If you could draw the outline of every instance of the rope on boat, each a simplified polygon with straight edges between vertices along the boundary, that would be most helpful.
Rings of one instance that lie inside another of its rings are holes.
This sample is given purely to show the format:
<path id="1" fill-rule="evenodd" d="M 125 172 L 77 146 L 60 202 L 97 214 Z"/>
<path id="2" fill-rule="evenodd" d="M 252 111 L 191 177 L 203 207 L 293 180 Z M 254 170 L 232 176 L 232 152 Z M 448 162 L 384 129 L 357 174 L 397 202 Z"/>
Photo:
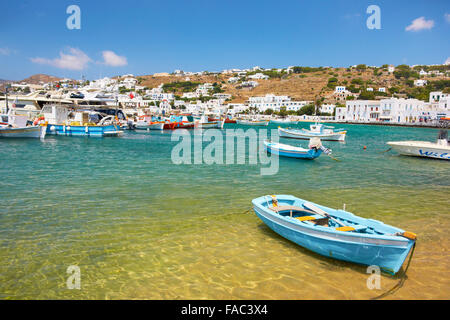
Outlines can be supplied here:
<path id="1" fill-rule="evenodd" d="M 386 150 L 378 153 L 382 154 L 390 151 L 391 150 L 393 149 L 391 148 L 389 148 Z"/>
<path id="2" fill-rule="evenodd" d="M 338 162 L 340 162 L 342 161 L 334 157 L 330 154 L 327 154 L 330 158 Z"/>
<path id="3" fill-rule="evenodd" d="M 396 292 L 398 290 L 404 285 L 404 283 L 407 279 L 408 278 L 406 274 L 411 262 L 414 252 L 416 245 L 416 243 L 414 243 L 410 256 L 408 263 L 406 267 L 403 275 L 399 282 L 396 285 L 386 292 L 376 297 L 370 299 L 373 300 L 377 300 L 385 297 Z"/>

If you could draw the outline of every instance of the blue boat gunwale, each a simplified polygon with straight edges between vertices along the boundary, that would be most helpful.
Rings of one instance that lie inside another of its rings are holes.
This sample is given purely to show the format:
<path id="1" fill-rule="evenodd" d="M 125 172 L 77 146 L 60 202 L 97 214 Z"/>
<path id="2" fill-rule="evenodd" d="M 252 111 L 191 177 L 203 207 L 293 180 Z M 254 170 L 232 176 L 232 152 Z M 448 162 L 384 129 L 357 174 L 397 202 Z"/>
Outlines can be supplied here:
<path id="1" fill-rule="evenodd" d="M 389 247 L 393 247 L 404 248 L 411 244 L 412 245 L 416 241 L 409 240 L 400 236 L 388 235 L 371 234 L 351 232 L 339 231 L 329 227 L 312 225 L 307 224 L 302 222 L 297 219 L 287 216 L 283 216 L 269 209 L 261 204 L 272 201 L 270 195 L 266 195 L 252 200 L 253 205 L 275 218 L 281 219 L 289 224 L 302 227 L 310 231 L 319 231 L 325 233 L 328 237 L 333 238 L 333 235 L 344 236 L 347 238 L 361 238 L 390 241 L 394 241 L 400 243 L 397 245 L 389 245 Z M 350 212 L 342 210 L 337 210 L 313 203 L 319 208 L 329 213 L 330 215 L 347 220 L 347 218 L 339 215 L 335 215 L 329 211 L 342 213 L 348 215 L 350 219 L 367 221 L 370 223 L 363 223 L 370 228 L 381 228 L 392 229 L 392 233 L 399 232 L 404 232 L 404 230 L 383 223 L 377 220 L 359 217 Z M 294 201 L 301 200 L 307 202 L 303 200 L 289 195 L 276 195 L 278 201 L 289 200 Z M 361 242 L 344 240 L 342 238 L 334 238 L 333 241 L 348 243 L 359 243 Z M 363 242 L 364 245 L 379 246 L 379 244 L 367 242 Z M 299 231 L 288 226 L 284 226 L 294 231 Z M 308 234 L 313 237 L 321 237 L 312 234 Z"/>

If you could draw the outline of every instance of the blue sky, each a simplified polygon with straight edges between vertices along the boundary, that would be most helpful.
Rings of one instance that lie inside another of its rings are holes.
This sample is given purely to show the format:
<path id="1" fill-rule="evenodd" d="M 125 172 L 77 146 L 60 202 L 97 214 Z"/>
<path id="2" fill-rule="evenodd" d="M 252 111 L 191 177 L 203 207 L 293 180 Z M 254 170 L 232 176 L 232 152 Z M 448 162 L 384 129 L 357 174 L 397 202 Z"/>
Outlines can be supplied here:
<path id="1" fill-rule="evenodd" d="M 450 0 L 401 1 L 327 0 L 306 1 L 302 0 L 239 0 L 225 0 L 107 1 L 99 0 L 91 1 L 61 0 L 49 1 L 12 1 L 3 1 L 0 5 L 0 79 L 19 80 L 37 73 L 80 79 L 83 74 L 89 79 L 128 73 L 142 75 L 160 72 L 171 72 L 177 69 L 188 71 L 216 71 L 232 68 L 300 66 L 346 66 L 362 63 L 370 65 L 395 64 L 443 64 L 450 56 Z M 369 30 L 365 23 L 369 16 L 366 12 L 368 5 L 378 5 L 381 11 L 381 30 Z M 81 11 L 81 30 L 69 30 L 65 24 L 70 15 L 66 13 L 67 6 L 77 4 Z"/>

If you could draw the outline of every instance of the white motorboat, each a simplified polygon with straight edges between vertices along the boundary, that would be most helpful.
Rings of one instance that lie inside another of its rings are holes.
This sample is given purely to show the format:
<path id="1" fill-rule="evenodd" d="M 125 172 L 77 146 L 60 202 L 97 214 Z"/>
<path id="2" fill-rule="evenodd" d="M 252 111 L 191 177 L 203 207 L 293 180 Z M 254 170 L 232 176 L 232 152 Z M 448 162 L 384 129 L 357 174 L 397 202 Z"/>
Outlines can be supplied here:
<path id="1" fill-rule="evenodd" d="M 436 142 L 420 141 L 398 141 L 386 142 L 390 147 L 399 153 L 403 155 L 423 157 L 430 158 L 439 159 L 450 160 L 450 145 L 447 130 L 443 129 L 439 133 L 438 138 Z"/>
<path id="2" fill-rule="evenodd" d="M 345 141 L 347 131 L 338 129 L 339 130 L 335 130 L 334 127 L 326 126 L 317 123 L 310 126 L 310 130 L 304 129 L 290 129 L 278 128 L 279 136 L 284 138 L 305 139 L 310 139 L 316 137 L 326 141 Z"/>

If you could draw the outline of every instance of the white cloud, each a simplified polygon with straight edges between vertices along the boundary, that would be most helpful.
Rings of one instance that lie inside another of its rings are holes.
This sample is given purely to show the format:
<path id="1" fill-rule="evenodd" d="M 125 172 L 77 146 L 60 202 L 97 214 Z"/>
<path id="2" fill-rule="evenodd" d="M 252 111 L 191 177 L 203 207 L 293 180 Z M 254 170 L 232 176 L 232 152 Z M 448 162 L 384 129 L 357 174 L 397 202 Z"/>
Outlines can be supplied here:
<path id="1" fill-rule="evenodd" d="M 11 51 L 10 49 L 5 47 L 6 48 L 0 48 L 0 55 L 8 55 L 12 52 Z"/>
<path id="2" fill-rule="evenodd" d="M 115 67 L 119 66 L 123 66 L 127 65 L 127 58 L 123 56 L 119 56 L 112 51 L 107 51 L 102 51 L 103 61 L 104 59 L 103 64 L 110 66 L 114 66 Z"/>
<path id="3" fill-rule="evenodd" d="M 37 57 L 35 58 L 31 58 L 32 62 L 40 64 L 47 64 L 59 68 L 63 69 L 76 70 L 82 70 L 87 67 L 88 63 L 92 61 L 84 52 L 76 48 L 72 48 L 68 48 L 69 53 L 60 52 L 60 58 L 49 59 Z"/>
<path id="4" fill-rule="evenodd" d="M 450 57 L 448 57 L 444 63 L 446 65 L 450 65 Z"/>
<path id="5" fill-rule="evenodd" d="M 445 19 L 449 24 L 450 22 L 450 14 L 449 13 L 445 13 L 444 15 Z"/>
<path id="6" fill-rule="evenodd" d="M 418 31 L 426 29 L 431 29 L 434 25 L 434 21 L 432 20 L 425 20 L 425 18 L 424 17 L 420 17 L 414 20 L 413 20 L 411 24 L 404 29 L 407 31 Z"/>

